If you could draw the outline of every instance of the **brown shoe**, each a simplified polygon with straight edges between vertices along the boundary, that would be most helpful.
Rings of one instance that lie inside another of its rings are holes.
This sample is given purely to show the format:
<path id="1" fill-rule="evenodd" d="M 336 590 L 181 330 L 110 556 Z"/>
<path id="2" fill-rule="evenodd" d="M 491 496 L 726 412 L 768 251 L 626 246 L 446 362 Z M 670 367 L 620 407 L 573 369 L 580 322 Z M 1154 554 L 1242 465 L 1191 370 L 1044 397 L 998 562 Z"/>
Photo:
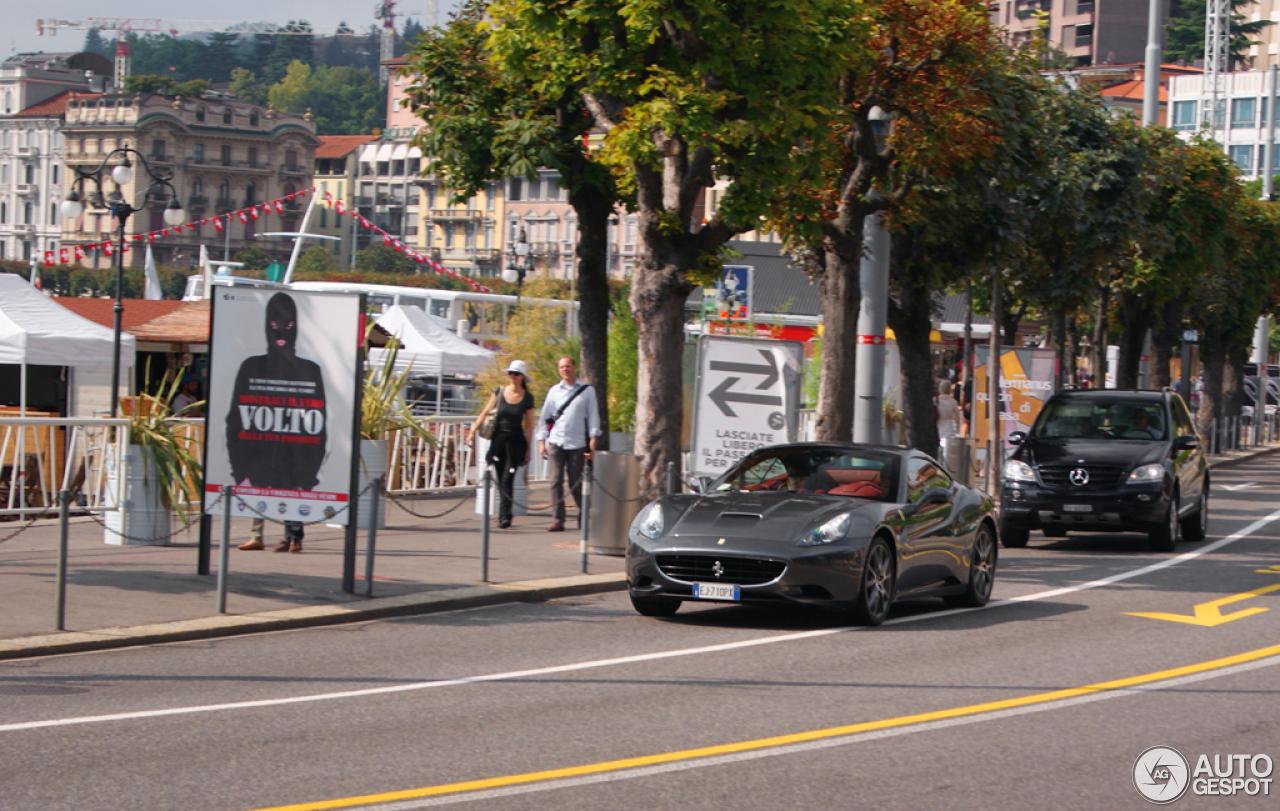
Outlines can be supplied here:
<path id="1" fill-rule="evenodd" d="M 558 521 L 551 525 L 548 531 L 551 532 L 563 532 L 565 529 L 564 522 Z"/>
<path id="2" fill-rule="evenodd" d="M 303 552 L 302 545 L 302 541 L 298 540 L 293 540 L 289 551 L 296 554 Z"/>
<path id="3" fill-rule="evenodd" d="M 272 550 L 275 553 L 286 553 L 290 551 L 291 542 L 286 540 L 282 542 Z"/>
<path id="4" fill-rule="evenodd" d="M 240 545 L 236 548 L 246 551 L 250 551 L 263 550 L 265 547 L 261 540 L 255 539 Z"/>

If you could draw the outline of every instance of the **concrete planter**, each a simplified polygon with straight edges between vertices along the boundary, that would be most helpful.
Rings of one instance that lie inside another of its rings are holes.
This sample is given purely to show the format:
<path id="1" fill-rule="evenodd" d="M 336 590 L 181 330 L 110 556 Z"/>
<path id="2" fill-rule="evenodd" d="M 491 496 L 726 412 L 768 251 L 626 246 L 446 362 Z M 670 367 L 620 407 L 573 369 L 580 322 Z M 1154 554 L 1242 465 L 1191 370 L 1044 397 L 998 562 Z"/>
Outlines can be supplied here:
<path id="1" fill-rule="evenodd" d="M 358 501 L 357 527 L 361 529 L 369 529 L 371 525 L 378 529 L 384 528 L 386 524 L 386 497 L 381 495 L 378 500 L 378 515 L 374 519 L 377 524 L 371 524 L 372 500 L 372 492 L 364 492 L 370 482 L 385 476 L 388 468 L 387 458 L 387 442 L 383 440 L 373 440 L 361 439 L 360 444 L 360 459 L 357 491 L 361 494 Z"/>
<path id="2" fill-rule="evenodd" d="M 163 505 L 153 451 L 141 446 L 129 445 L 125 465 L 127 469 L 123 500 L 119 510 L 104 513 L 104 543 L 112 545 L 168 545 L 171 521 L 170 511 Z M 116 507 L 121 471 L 114 465 L 108 464 L 106 471 L 107 483 L 104 501 L 107 507 Z"/>

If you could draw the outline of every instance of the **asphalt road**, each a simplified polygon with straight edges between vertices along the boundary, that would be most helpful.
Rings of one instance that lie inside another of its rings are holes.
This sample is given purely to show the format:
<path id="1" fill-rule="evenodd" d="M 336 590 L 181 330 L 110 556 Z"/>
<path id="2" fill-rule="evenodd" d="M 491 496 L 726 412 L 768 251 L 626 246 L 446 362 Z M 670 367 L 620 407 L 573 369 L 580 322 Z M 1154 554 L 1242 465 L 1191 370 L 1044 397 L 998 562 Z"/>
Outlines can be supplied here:
<path id="1" fill-rule="evenodd" d="M 688 604 L 671 621 L 640 618 L 620 594 L 498 607 L 363 624 L 0 663 L 0 809 L 110 809 L 419 808 L 442 804 L 489 809 L 861 809 L 1117 809 L 1150 807 L 1134 787 L 1134 762 L 1149 746 L 1172 746 L 1196 767 L 1200 754 L 1226 768 L 1228 755 L 1280 755 L 1280 461 L 1273 457 L 1214 473 L 1209 540 L 1153 555 L 1139 536 L 1073 536 L 1001 552 L 995 603 L 979 611 L 944 611 L 940 601 L 904 605 L 880 629 L 851 629 L 839 615 Z M 1250 795 L 1199 796 L 1189 789 L 1174 808 L 1274 809 L 1280 790 L 1280 769 L 1271 766 Z M 1271 765 L 1257 758 L 1244 761 L 1245 781 Z M 1173 763 L 1173 784 L 1188 779 Z"/>

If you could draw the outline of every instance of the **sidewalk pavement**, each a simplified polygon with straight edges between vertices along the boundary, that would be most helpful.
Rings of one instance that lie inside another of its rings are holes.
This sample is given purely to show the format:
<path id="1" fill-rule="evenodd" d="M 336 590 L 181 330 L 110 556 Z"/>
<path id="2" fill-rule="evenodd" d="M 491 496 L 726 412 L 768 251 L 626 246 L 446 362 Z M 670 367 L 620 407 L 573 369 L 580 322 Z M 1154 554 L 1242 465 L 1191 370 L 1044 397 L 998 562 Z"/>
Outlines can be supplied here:
<path id="1" fill-rule="evenodd" d="M 567 532 L 552 533 L 547 486 L 534 484 L 530 490 L 531 515 L 517 517 L 511 528 L 503 530 L 491 519 L 488 582 L 481 582 L 481 526 L 472 491 L 388 504 L 386 528 L 377 530 L 373 598 L 365 598 L 365 530 L 359 532 L 355 595 L 341 592 L 343 529 L 309 525 L 302 554 L 278 554 L 270 551 L 283 535 L 280 524 L 268 524 L 266 551 L 242 551 L 233 547 L 248 540 L 250 520 L 237 518 L 231 525 L 226 614 L 216 614 L 219 519 L 214 520 L 210 575 L 196 575 L 198 526 L 180 532 L 168 546 L 119 546 L 103 544 L 104 528 L 91 517 L 74 517 L 70 527 L 64 632 L 56 632 L 56 571 L 59 528 L 57 519 L 41 519 L 0 546 L 0 660 L 351 622 L 625 589 L 624 562 L 621 556 L 590 554 L 587 574 L 581 573 L 580 532 L 575 532 L 572 507 Z M 1219 469 L 1280 450 L 1280 443 L 1213 456 L 1211 466 Z M 21 529 L 25 522 L 2 522 L 0 540 Z M 438 519 L 415 516 L 437 514 L 458 505 Z"/>
<path id="2" fill-rule="evenodd" d="M 355 594 L 342 593 L 344 528 L 308 525 L 301 555 L 272 553 L 284 533 L 281 524 L 267 523 L 265 551 L 242 551 L 234 547 L 249 540 L 250 519 L 232 520 L 225 614 L 217 614 L 217 580 L 221 519 L 213 519 L 210 575 L 198 575 L 198 523 L 178 533 L 167 546 L 106 545 L 104 528 L 92 516 L 70 518 L 64 632 L 56 632 L 56 580 L 59 519 L 38 519 L 27 529 L 0 544 L 0 659 L 7 659 L 350 622 L 519 601 L 531 601 L 625 589 L 622 556 L 589 554 L 587 575 L 581 572 L 580 532 L 575 529 L 576 510 L 570 505 L 566 532 L 551 533 L 550 497 L 546 483 L 529 488 L 531 516 L 517 516 L 509 529 L 498 529 L 496 516 L 491 517 L 487 584 L 481 580 L 481 522 L 473 490 L 387 504 L 386 527 L 376 532 L 373 598 L 366 598 L 364 577 L 367 530 L 358 531 Z M 0 540 L 23 528 L 26 521 L 0 522 Z M 411 514 L 432 515 L 457 507 L 440 518 L 421 518 Z"/>

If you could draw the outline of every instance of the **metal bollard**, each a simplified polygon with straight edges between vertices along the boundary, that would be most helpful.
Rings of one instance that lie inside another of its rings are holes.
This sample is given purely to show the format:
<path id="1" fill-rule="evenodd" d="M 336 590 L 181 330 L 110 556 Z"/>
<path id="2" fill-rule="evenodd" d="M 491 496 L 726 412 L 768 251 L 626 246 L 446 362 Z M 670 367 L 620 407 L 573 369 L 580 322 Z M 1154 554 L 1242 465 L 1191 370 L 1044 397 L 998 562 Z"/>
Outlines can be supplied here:
<path id="1" fill-rule="evenodd" d="M 676 494 L 678 485 L 677 483 L 676 464 L 673 460 L 667 463 L 666 495 Z"/>
<path id="2" fill-rule="evenodd" d="M 380 477 L 374 482 L 370 493 L 371 517 L 366 550 L 365 575 L 365 598 L 373 598 L 373 578 L 376 537 L 376 518 L 379 514 L 379 499 L 384 480 Z"/>
<path id="3" fill-rule="evenodd" d="M 69 526 L 69 509 L 71 493 L 68 489 L 59 490 L 59 540 L 56 581 L 56 630 L 65 631 L 65 600 L 67 565 Z"/>
<path id="4" fill-rule="evenodd" d="M 230 528 L 232 491 L 231 486 L 224 486 L 222 490 L 223 510 L 219 557 L 219 564 L 217 588 L 217 613 L 226 614 L 227 571 L 229 564 Z"/>
<path id="5" fill-rule="evenodd" d="M 588 546 L 590 511 L 592 483 L 593 477 L 593 465 L 589 460 L 585 465 L 583 470 L 582 495 L 582 506 L 581 510 L 582 520 L 580 545 L 581 571 L 584 574 L 588 573 Z"/>
<path id="6" fill-rule="evenodd" d="M 488 582 L 489 533 L 491 488 L 491 469 L 486 465 L 483 478 L 483 495 L 481 537 L 481 582 Z"/>

